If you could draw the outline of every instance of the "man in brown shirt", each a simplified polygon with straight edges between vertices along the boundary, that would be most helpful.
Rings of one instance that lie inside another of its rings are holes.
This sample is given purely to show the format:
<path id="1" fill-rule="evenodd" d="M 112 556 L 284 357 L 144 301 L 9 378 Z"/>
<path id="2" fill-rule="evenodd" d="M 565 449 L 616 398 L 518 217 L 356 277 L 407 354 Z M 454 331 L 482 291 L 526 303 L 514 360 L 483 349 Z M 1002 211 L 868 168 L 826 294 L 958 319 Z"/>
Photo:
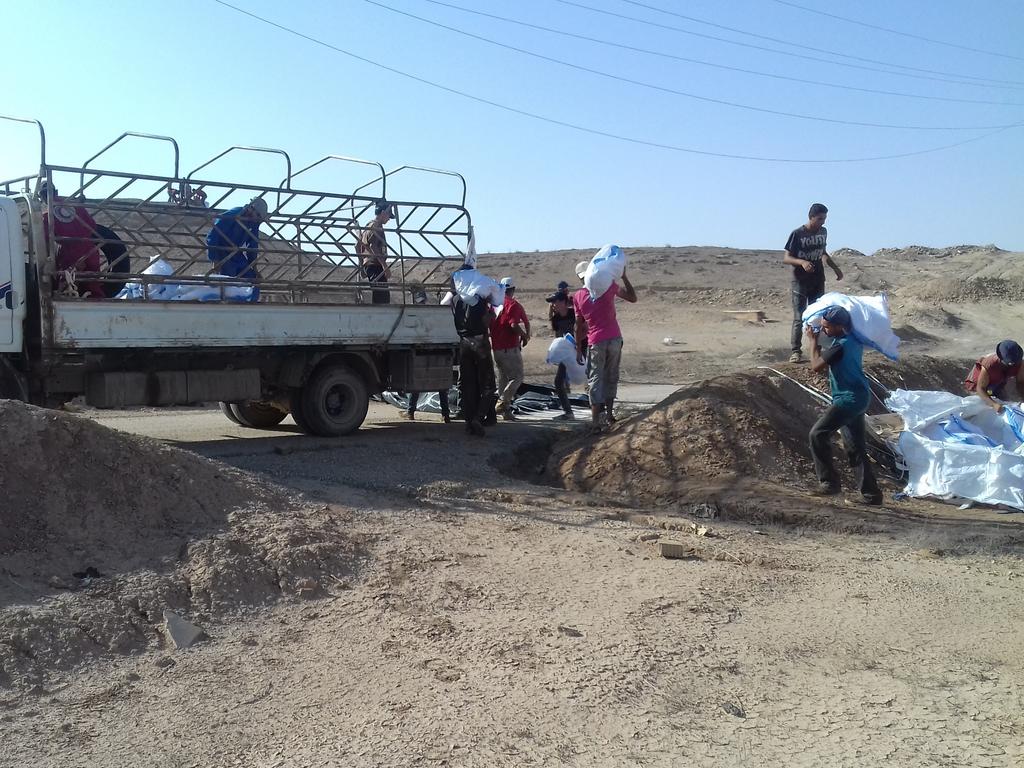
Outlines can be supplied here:
<path id="1" fill-rule="evenodd" d="M 370 283 L 387 283 L 392 276 L 387 263 L 388 249 L 384 227 L 394 214 L 394 206 L 381 199 L 375 206 L 375 219 L 361 232 L 357 245 L 357 253 L 361 258 L 362 273 Z M 372 294 L 372 304 L 390 304 L 390 291 L 386 289 L 373 289 Z"/>

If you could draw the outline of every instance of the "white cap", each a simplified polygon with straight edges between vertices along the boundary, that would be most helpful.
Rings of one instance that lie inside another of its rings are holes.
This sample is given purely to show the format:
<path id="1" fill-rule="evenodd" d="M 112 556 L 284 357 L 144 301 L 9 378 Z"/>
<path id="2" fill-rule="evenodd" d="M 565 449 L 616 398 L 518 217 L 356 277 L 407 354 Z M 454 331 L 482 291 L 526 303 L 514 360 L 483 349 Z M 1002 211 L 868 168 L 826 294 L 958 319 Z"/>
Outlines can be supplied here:
<path id="1" fill-rule="evenodd" d="M 582 261 L 576 264 L 575 271 L 578 277 L 582 279 L 584 276 L 589 266 L 589 261 Z"/>
<path id="2" fill-rule="evenodd" d="M 262 197 L 256 197 L 249 202 L 248 207 L 252 209 L 262 221 L 268 221 L 269 217 L 268 204 Z"/>
<path id="3" fill-rule="evenodd" d="M 516 288 L 515 283 L 512 277 L 504 277 L 500 280 L 500 284 L 506 288 Z"/>

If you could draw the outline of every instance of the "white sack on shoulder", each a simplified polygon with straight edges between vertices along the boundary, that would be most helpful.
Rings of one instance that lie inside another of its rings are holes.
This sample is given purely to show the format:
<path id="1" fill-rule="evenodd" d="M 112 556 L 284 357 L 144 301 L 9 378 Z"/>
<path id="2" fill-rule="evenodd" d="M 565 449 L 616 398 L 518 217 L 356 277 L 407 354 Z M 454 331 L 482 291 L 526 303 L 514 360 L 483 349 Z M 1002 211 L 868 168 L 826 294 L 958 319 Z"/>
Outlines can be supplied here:
<path id="1" fill-rule="evenodd" d="M 591 260 L 583 279 L 592 301 L 599 299 L 603 294 L 609 290 L 614 281 L 621 279 L 626 267 L 626 256 L 619 246 L 610 244 L 602 247 Z"/>
<path id="2" fill-rule="evenodd" d="M 505 288 L 498 282 L 475 269 L 457 270 L 453 275 L 453 280 L 455 291 L 463 301 L 471 306 L 475 305 L 479 297 L 486 299 L 494 306 L 498 307 L 503 305 L 505 297 Z"/>
<path id="3" fill-rule="evenodd" d="M 805 326 L 818 318 L 831 306 L 839 306 L 845 308 L 851 315 L 853 335 L 863 344 L 880 352 L 891 360 L 898 360 L 900 339 L 895 334 L 892 329 L 887 299 L 885 295 L 853 297 L 837 292 L 831 292 L 826 294 L 807 308 L 802 315 L 802 320 Z"/>

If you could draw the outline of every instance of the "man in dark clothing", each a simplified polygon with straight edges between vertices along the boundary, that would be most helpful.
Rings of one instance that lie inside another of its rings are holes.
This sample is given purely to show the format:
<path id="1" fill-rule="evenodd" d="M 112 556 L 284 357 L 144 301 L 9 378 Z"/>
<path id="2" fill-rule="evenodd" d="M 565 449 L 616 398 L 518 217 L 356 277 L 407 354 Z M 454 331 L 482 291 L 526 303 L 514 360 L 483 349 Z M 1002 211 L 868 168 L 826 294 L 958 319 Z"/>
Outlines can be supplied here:
<path id="1" fill-rule="evenodd" d="M 362 232 L 357 243 L 357 254 L 362 257 L 362 271 L 368 282 L 375 283 L 386 283 L 392 278 L 387 262 L 388 250 L 384 227 L 394 214 L 394 206 L 381 199 L 375 206 L 375 219 Z M 386 289 L 373 289 L 372 294 L 372 304 L 390 304 L 390 291 Z"/>
<path id="2" fill-rule="evenodd" d="M 460 407 L 468 433 L 478 436 L 485 435 L 484 424 L 496 423 L 494 412 L 496 401 L 496 383 L 488 330 L 494 313 L 488 300 L 477 295 L 475 303 L 470 304 L 457 294 L 452 303 L 455 326 L 460 339 L 459 350 L 459 369 Z"/>
<path id="3" fill-rule="evenodd" d="M 793 267 L 792 290 L 792 303 L 794 315 L 791 337 L 792 354 L 789 362 L 800 362 L 802 358 L 801 344 L 802 326 L 802 315 L 808 306 L 818 300 L 825 292 L 825 281 L 824 264 L 828 264 L 834 271 L 837 280 L 843 280 L 843 272 L 826 251 L 827 230 L 824 226 L 829 210 L 823 204 L 815 203 L 810 208 L 807 223 L 793 231 L 786 242 L 783 263 Z"/>
<path id="4" fill-rule="evenodd" d="M 441 413 L 444 423 L 450 423 L 451 419 L 449 403 L 449 393 L 447 389 L 438 392 Z M 415 420 L 415 414 L 417 410 L 419 398 L 421 393 L 417 392 L 410 392 L 408 396 L 409 400 L 405 416 L 408 420 Z"/>
<path id="5" fill-rule="evenodd" d="M 107 263 L 107 272 L 113 275 L 128 275 L 131 271 L 131 264 L 128 250 L 123 241 L 111 228 L 97 224 L 94 230 L 101 251 Z M 104 288 L 106 298 L 114 298 L 125 286 L 126 282 L 122 280 L 104 282 Z"/>
<path id="6" fill-rule="evenodd" d="M 557 291 L 546 299 L 549 304 L 549 319 L 553 333 L 557 339 L 573 334 L 575 330 L 575 314 L 568 291 L 569 287 L 567 282 L 563 281 L 558 284 Z M 570 421 L 575 419 L 569 399 L 569 388 L 568 373 L 565 364 L 558 364 L 554 385 L 563 413 L 557 420 Z"/>
<path id="7" fill-rule="evenodd" d="M 876 505 L 882 503 L 882 495 L 867 459 L 864 416 L 870 400 L 870 391 L 868 381 L 863 371 L 863 346 L 852 334 L 852 323 L 848 310 L 834 305 L 822 315 L 820 332 L 812 326 L 807 326 L 806 335 L 811 345 L 811 367 L 816 373 L 828 369 L 832 398 L 831 405 L 813 426 L 810 435 L 810 447 L 819 484 L 817 495 L 834 495 L 840 491 L 839 478 L 832 461 L 831 436 L 835 431 L 842 430 L 850 465 L 854 468 L 862 498 L 866 503 Z M 831 342 L 823 351 L 820 343 L 822 333 Z"/>

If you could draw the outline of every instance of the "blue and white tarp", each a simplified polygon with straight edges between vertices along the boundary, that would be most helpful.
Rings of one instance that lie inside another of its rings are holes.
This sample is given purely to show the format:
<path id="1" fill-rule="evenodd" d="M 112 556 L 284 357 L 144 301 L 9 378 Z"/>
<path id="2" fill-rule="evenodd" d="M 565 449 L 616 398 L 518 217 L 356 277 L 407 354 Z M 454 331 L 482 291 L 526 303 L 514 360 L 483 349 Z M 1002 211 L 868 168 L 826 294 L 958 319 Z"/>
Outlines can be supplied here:
<path id="1" fill-rule="evenodd" d="M 832 292 L 824 295 L 805 310 L 802 316 L 803 325 L 813 324 L 830 306 L 839 306 L 845 308 L 851 315 L 853 335 L 864 345 L 876 350 L 892 360 L 897 360 L 900 340 L 892 330 L 887 299 L 885 295 L 856 297 L 836 292 Z"/>
<path id="2" fill-rule="evenodd" d="M 906 494 L 917 497 L 931 496 L 947 499 L 962 499 L 1024 511 L 1024 405 L 1005 403 L 1003 412 L 998 414 L 977 396 L 963 397 L 944 392 L 896 390 L 886 401 L 887 408 L 903 417 L 904 429 L 899 438 L 898 449 L 910 474 Z"/>
<path id="3" fill-rule="evenodd" d="M 125 300 L 134 300 L 145 299 L 167 301 L 217 301 L 252 302 L 258 300 L 258 292 L 255 287 L 235 284 L 220 286 L 202 283 L 185 283 L 167 282 L 146 284 L 136 281 L 128 281 L 125 286 L 114 298 Z M 175 271 L 173 266 L 159 257 L 154 257 L 142 274 L 146 275 L 168 277 L 173 276 Z M 228 276 L 216 274 L 202 276 L 202 280 L 238 280 Z"/>

